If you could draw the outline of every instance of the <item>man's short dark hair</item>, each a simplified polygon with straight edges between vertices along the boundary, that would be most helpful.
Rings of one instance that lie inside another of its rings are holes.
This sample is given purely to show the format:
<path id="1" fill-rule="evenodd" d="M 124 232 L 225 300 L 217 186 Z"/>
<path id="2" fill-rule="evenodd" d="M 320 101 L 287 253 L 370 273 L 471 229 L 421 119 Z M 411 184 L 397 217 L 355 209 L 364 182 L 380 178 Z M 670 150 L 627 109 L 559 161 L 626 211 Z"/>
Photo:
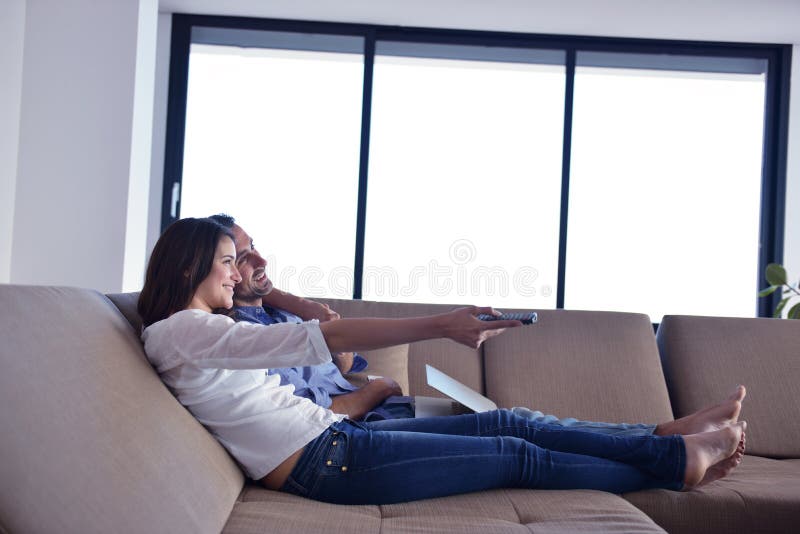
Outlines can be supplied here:
<path id="1" fill-rule="evenodd" d="M 218 214 L 212 215 L 208 218 L 213 220 L 223 226 L 227 228 L 231 228 L 235 225 L 235 220 L 232 216 L 222 213 Z"/>

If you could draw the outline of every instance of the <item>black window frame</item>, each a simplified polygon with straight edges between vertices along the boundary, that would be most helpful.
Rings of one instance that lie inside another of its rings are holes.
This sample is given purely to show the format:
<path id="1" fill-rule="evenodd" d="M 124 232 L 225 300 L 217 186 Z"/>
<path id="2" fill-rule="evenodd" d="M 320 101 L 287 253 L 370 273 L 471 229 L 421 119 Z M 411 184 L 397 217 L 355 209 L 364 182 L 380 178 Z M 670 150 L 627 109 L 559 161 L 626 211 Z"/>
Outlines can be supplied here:
<path id="1" fill-rule="evenodd" d="M 767 61 L 761 183 L 760 242 L 757 285 L 753 297 L 757 303 L 757 317 L 770 317 L 779 297 L 775 294 L 766 298 L 758 298 L 757 290 L 766 285 L 763 274 L 768 263 L 783 263 L 784 246 L 790 74 L 792 46 L 787 44 L 718 42 L 598 37 L 446 29 L 272 19 L 174 14 L 172 24 L 161 225 L 162 231 L 180 217 L 180 191 L 183 167 L 189 59 L 192 28 L 200 27 L 257 30 L 352 36 L 364 38 L 364 63 L 361 141 L 360 149 L 354 268 L 354 300 L 362 297 L 365 225 L 366 219 L 372 87 L 376 41 L 382 41 L 563 50 L 566 54 L 566 67 L 558 271 L 556 309 L 564 308 L 572 120 L 576 58 L 578 52 L 607 52 L 763 59 Z"/>

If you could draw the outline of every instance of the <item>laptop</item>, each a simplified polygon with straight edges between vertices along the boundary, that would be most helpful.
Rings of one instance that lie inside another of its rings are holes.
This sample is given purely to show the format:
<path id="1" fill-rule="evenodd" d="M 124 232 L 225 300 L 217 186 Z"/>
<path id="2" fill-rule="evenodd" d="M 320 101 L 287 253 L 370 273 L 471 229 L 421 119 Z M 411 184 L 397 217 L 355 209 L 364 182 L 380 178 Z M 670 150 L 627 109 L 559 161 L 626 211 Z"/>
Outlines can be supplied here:
<path id="1" fill-rule="evenodd" d="M 496 410 L 497 406 L 493 401 L 434 367 L 426 364 L 426 378 L 428 385 L 447 396 L 448 399 L 420 396 L 415 396 L 415 418 L 451 415 L 462 413 L 481 412 Z"/>

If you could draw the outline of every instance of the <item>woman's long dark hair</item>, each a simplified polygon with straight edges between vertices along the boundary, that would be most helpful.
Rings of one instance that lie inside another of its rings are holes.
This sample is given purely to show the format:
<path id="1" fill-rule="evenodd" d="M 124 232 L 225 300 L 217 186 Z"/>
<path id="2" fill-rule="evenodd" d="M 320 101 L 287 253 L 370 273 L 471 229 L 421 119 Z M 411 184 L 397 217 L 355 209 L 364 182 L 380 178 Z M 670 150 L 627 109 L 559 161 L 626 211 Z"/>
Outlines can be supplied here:
<path id="1" fill-rule="evenodd" d="M 219 240 L 224 236 L 234 239 L 231 230 L 210 219 L 186 218 L 177 221 L 168 227 L 160 237 L 150 257 L 145 282 L 138 301 L 138 309 L 144 328 L 186 308 L 189 304 L 198 286 L 210 273 Z"/>

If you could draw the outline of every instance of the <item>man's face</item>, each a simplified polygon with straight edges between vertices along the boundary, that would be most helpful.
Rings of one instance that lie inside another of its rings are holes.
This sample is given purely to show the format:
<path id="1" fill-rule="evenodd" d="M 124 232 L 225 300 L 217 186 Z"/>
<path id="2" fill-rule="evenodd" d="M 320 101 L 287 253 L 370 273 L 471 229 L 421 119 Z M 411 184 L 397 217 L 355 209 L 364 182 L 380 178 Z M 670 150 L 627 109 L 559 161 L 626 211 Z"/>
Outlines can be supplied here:
<path id="1" fill-rule="evenodd" d="M 234 225 L 232 229 L 235 238 L 236 258 L 236 266 L 242 278 L 241 282 L 235 286 L 234 300 L 237 305 L 260 306 L 262 296 L 268 294 L 273 288 L 273 284 L 266 274 L 265 268 L 267 263 L 253 246 L 253 242 L 249 235 L 238 225 Z"/>

